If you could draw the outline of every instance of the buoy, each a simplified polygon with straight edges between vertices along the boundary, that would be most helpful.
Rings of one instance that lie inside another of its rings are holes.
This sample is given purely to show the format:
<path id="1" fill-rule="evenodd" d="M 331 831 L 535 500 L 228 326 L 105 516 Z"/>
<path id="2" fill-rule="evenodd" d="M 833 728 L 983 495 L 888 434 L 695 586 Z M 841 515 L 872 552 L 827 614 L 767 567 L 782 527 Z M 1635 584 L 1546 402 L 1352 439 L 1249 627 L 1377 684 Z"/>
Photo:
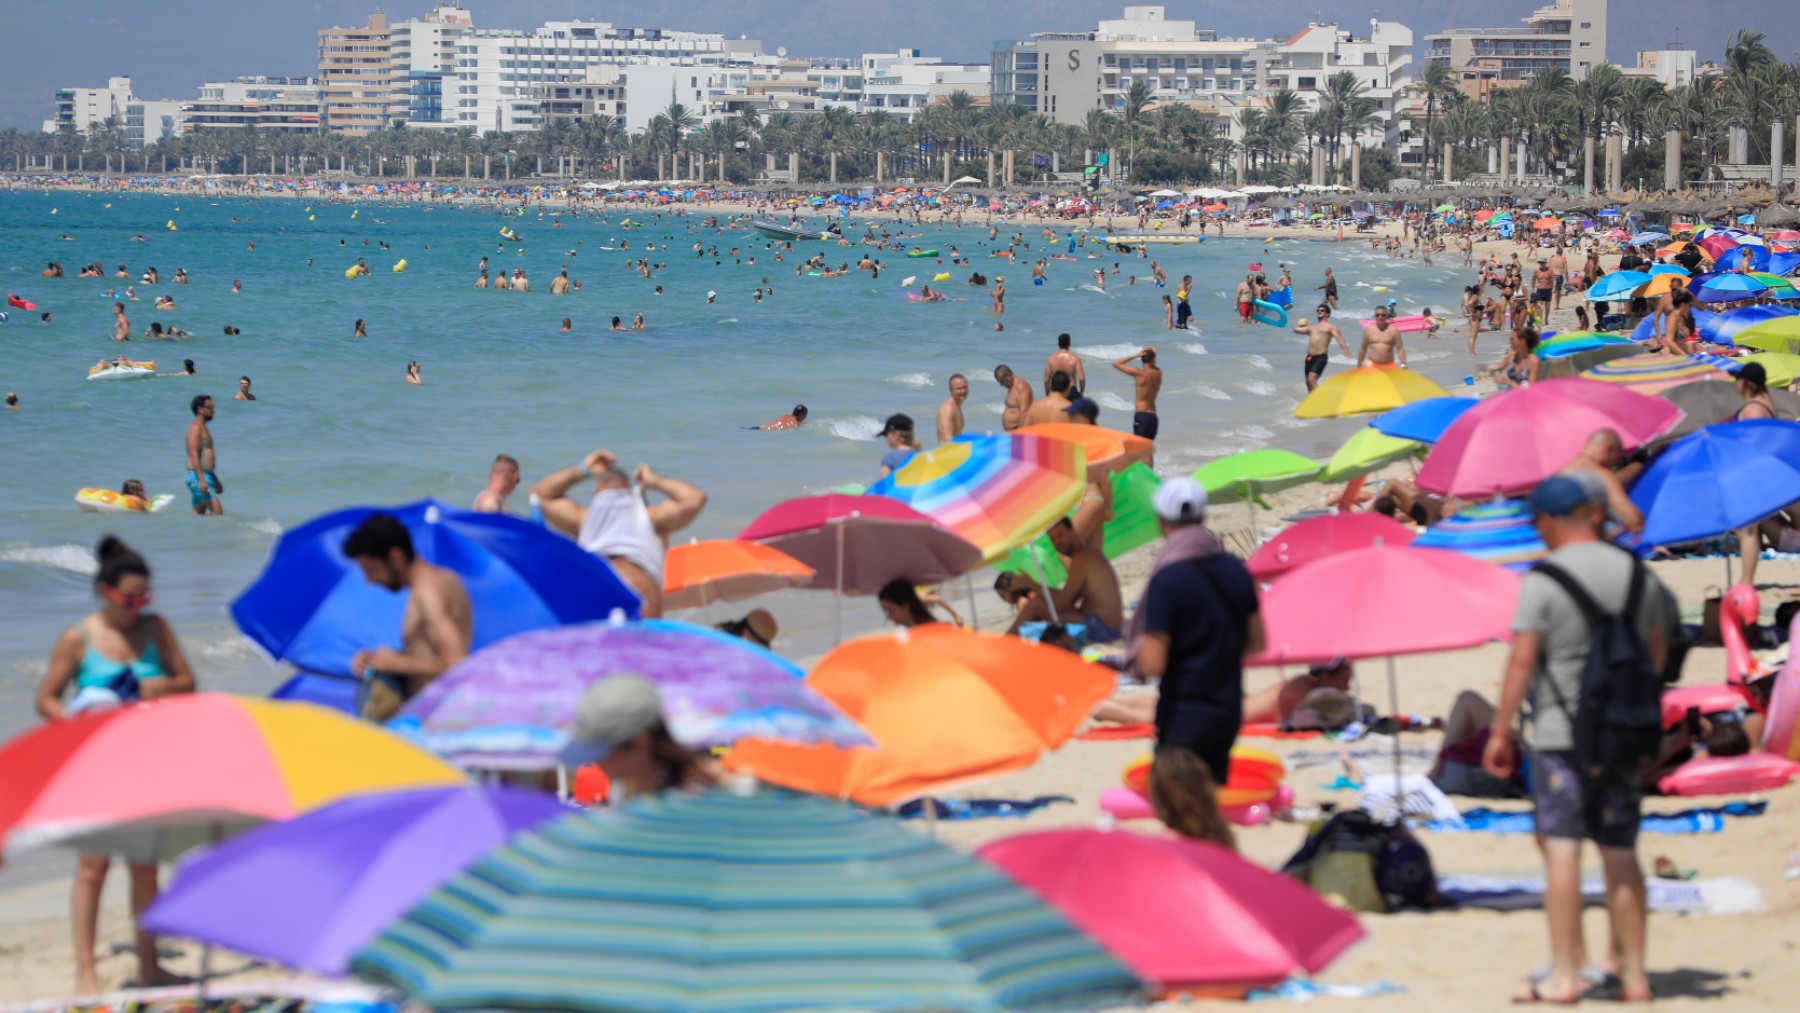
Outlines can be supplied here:
<path id="1" fill-rule="evenodd" d="M 950 274 L 947 272 L 935 274 L 932 280 L 940 282 L 945 282 L 950 280 Z"/>
<path id="2" fill-rule="evenodd" d="M 901 281 L 902 287 L 909 287 L 915 284 L 916 280 L 916 276 L 908 276 Z"/>
<path id="3" fill-rule="evenodd" d="M 393 265 L 392 269 L 393 273 L 402 273 L 405 269 L 407 265 L 407 261 L 403 258 Z"/>
<path id="4" fill-rule="evenodd" d="M 167 230 L 172 231 L 178 231 L 178 228 L 172 220 L 169 220 L 166 224 Z"/>
<path id="5" fill-rule="evenodd" d="M 314 221 L 316 216 L 309 214 L 308 220 L 310 221 Z"/>
<path id="6" fill-rule="evenodd" d="M 104 204 L 104 208 L 110 209 L 112 206 L 111 202 Z"/>
<path id="7" fill-rule="evenodd" d="M 1378 286 L 1372 286 L 1372 291 L 1383 292 L 1388 290 L 1388 286 L 1376 285 Z"/>

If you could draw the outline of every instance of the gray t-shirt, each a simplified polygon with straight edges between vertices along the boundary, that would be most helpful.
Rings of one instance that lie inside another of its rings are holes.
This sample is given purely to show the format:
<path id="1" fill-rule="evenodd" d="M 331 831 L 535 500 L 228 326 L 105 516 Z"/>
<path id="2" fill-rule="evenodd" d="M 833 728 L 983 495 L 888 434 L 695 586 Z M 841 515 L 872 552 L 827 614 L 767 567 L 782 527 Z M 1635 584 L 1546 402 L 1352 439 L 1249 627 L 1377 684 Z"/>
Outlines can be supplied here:
<path id="1" fill-rule="evenodd" d="M 1532 685 L 1532 746 L 1542 750 L 1569 750 L 1574 748 L 1572 726 L 1547 682 L 1552 681 L 1572 710 L 1576 707 L 1590 643 L 1590 629 L 1578 606 L 1561 586 L 1543 574 L 1527 573 L 1522 583 L 1512 626 L 1514 633 L 1540 633 L 1544 639 Z M 1554 551 L 1547 559 L 1572 576 L 1605 612 L 1616 615 L 1624 606 L 1629 590 L 1632 557 L 1624 551 L 1604 542 L 1579 542 Z M 1637 620 L 1640 632 L 1646 636 L 1654 629 L 1670 630 L 1679 617 L 1674 598 L 1648 568 Z"/>

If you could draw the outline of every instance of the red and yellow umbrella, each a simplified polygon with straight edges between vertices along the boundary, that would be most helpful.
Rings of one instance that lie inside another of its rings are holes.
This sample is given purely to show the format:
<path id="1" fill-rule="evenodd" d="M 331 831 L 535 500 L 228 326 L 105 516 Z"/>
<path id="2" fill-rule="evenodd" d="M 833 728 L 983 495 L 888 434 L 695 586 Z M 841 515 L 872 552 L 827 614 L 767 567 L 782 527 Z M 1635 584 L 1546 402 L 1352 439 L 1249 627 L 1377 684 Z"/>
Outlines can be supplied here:
<path id="1" fill-rule="evenodd" d="M 1148 461 L 1154 453 L 1154 442 L 1146 438 L 1101 426 L 1075 423 L 1044 423 L 1019 428 L 1015 433 L 1075 442 L 1083 447 L 1087 469 L 1090 473 L 1120 471 L 1139 461 Z"/>
<path id="2" fill-rule="evenodd" d="M 740 740 L 726 757 L 726 766 L 775 784 L 870 805 L 886 805 L 1024 768 L 1071 736 L 1095 706 L 1109 695 L 1116 681 L 1109 670 L 1083 661 L 1076 655 L 1017 638 L 970 632 L 938 623 L 848 642 L 824 657 L 805 682 L 842 709 L 877 741 L 876 749 L 802 745 L 763 739 Z"/>
<path id="3" fill-rule="evenodd" d="M 726 539 L 695 542 L 671 547 L 666 556 L 664 571 L 664 604 L 666 608 L 688 608 L 704 606 L 713 602 L 737 600 L 788 588 L 806 586 L 815 577 L 814 569 L 776 548 L 749 541 Z"/>
<path id="4" fill-rule="evenodd" d="M 284 819 L 348 796 L 401 789 L 458 784 L 465 780 L 459 770 L 380 727 L 315 705 L 209 694 L 174 697 L 44 724 L 0 747 L 0 841 L 7 853 L 48 845 L 75 846 L 90 852 L 122 854 L 136 861 L 163 861 L 229 830 L 270 819 Z"/>

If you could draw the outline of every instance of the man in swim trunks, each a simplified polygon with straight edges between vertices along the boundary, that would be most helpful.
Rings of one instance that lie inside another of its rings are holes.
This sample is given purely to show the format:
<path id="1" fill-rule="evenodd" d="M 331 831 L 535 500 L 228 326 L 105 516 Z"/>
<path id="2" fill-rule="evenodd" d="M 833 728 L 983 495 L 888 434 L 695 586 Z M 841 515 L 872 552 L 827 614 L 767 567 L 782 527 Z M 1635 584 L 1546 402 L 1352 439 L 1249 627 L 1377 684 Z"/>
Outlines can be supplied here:
<path id="1" fill-rule="evenodd" d="M 1079 355 L 1071 351 L 1071 334 L 1063 333 L 1057 337 L 1058 350 L 1047 357 L 1044 372 L 1043 382 L 1046 393 L 1050 391 L 1050 381 L 1053 374 L 1060 371 L 1067 374 L 1071 381 L 1070 397 L 1080 397 L 1086 388 L 1086 380 L 1084 364 Z"/>
<path id="2" fill-rule="evenodd" d="M 1123 601 L 1116 573 L 1104 554 L 1082 543 L 1071 520 L 1065 516 L 1050 529 L 1049 537 L 1056 551 L 1066 559 L 1067 578 L 1061 588 L 1051 589 L 1047 596 L 1035 581 L 1025 575 L 1015 574 L 1012 584 L 1013 591 L 1036 592 L 1027 599 L 1021 593 L 1018 613 L 1009 634 L 1015 633 L 1022 623 L 1056 621 L 1087 626 L 1087 643 L 1105 643 L 1120 639 L 1124 628 Z M 1055 605 L 1055 617 L 1051 616 L 1050 603 Z"/>
<path id="3" fill-rule="evenodd" d="M 1184 275 L 1176 293 L 1176 317 L 1174 328 L 1186 330 L 1192 313 L 1189 297 L 1192 285 L 1192 275 Z"/>
<path id="4" fill-rule="evenodd" d="M 579 465 L 555 472 L 541 480 L 531 490 L 538 498 L 547 523 L 576 539 L 582 548 L 606 560 L 643 601 L 642 614 L 645 618 L 661 617 L 663 564 L 668 537 L 692 523 L 706 504 L 707 494 L 692 484 L 655 474 L 648 465 L 639 464 L 634 477 L 619 469 L 616 454 L 600 448 L 587 455 Z M 588 476 L 596 479 L 594 498 L 585 506 L 566 497 L 566 493 Z M 654 504 L 646 503 L 645 493 L 658 492 L 665 498 Z"/>
<path id="5" fill-rule="evenodd" d="M 1007 391 L 1002 418 L 1003 431 L 1012 431 L 1024 424 L 1024 417 L 1031 407 L 1034 395 L 1028 383 L 1016 375 L 1008 366 L 1002 364 L 995 367 L 994 374 L 997 383 Z"/>
<path id="6" fill-rule="evenodd" d="M 1554 284 L 1554 276 L 1547 265 L 1547 261 L 1539 261 L 1532 277 L 1532 289 L 1531 304 L 1537 312 L 1539 321 L 1547 320 L 1552 300 L 1552 288 Z"/>
<path id="7" fill-rule="evenodd" d="M 1548 260 L 1548 268 L 1552 274 L 1554 292 L 1553 296 L 1552 309 L 1560 309 L 1561 297 L 1565 290 L 1568 271 L 1567 258 L 1560 244 Z"/>
<path id="8" fill-rule="evenodd" d="M 1293 328 L 1294 333 L 1308 336 L 1308 345 L 1304 363 L 1304 378 L 1308 392 L 1315 388 L 1322 377 L 1328 363 L 1330 343 L 1335 340 L 1347 357 L 1350 353 L 1338 327 L 1330 320 L 1331 308 L 1322 302 L 1316 309 L 1317 320 L 1309 326 L 1304 320 Z"/>
<path id="9" fill-rule="evenodd" d="M 466 588 L 457 573 L 417 557 L 409 530 L 393 515 L 379 512 L 367 516 L 344 541 L 342 552 L 359 566 L 368 582 L 394 592 L 409 591 L 401 622 L 401 650 L 382 647 L 357 651 L 350 660 L 350 671 L 359 678 L 380 682 L 399 700 L 389 700 L 386 710 L 409 698 L 468 655 L 472 642 L 473 623 L 472 608 Z"/>
<path id="10" fill-rule="evenodd" d="M 488 484 L 475 499 L 472 508 L 475 512 L 488 513 L 507 513 L 506 500 L 519 484 L 520 469 L 517 460 L 507 454 L 498 454 L 491 466 Z"/>
<path id="11" fill-rule="evenodd" d="M 1331 268 L 1327 267 L 1324 271 L 1325 277 L 1325 282 L 1314 290 L 1324 290 L 1323 301 L 1334 310 L 1338 307 L 1338 284 Z"/>
<path id="12" fill-rule="evenodd" d="M 1040 259 L 1034 263 L 1031 273 L 1032 282 L 1034 286 L 1041 286 L 1045 284 L 1044 261 Z"/>
<path id="13" fill-rule="evenodd" d="M 1114 368 L 1134 379 L 1134 407 L 1133 434 L 1154 441 L 1159 430 L 1156 402 L 1163 380 L 1163 373 L 1156 363 L 1156 350 L 1152 347 L 1146 347 L 1138 353 L 1113 361 Z M 1129 365 L 1134 360 L 1141 360 L 1141 366 Z"/>
<path id="14" fill-rule="evenodd" d="M 808 414 L 808 410 L 804 404 L 797 404 L 791 413 L 782 416 L 758 428 L 765 430 L 776 430 L 796 428 L 801 426 Z"/>
<path id="15" fill-rule="evenodd" d="M 948 381 L 949 397 L 941 404 L 936 417 L 936 435 L 939 443 L 945 443 L 962 433 L 965 423 L 962 406 L 969 393 L 969 385 L 967 379 L 961 374 L 953 374 Z"/>
<path id="16" fill-rule="evenodd" d="M 1361 368 L 1365 363 L 1376 365 L 1392 365 L 1398 357 L 1398 364 L 1402 369 L 1407 367 L 1402 333 L 1391 323 L 1391 311 L 1386 307 L 1378 307 L 1375 311 L 1373 322 L 1363 328 L 1363 340 L 1358 354 L 1357 367 Z"/>
<path id="17" fill-rule="evenodd" d="M 113 308 L 115 316 L 113 332 L 113 339 L 122 342 L 130 340 L 131 326 L 122 302 L 115 302 Z"/>
<path id="18" fill-rule="evenodd" d="M 223 515 L 222 503 L 216 498 L 223 493 L 222 485 L 215 473 L 216 461 L 214 443 L 208 425 L 215 413 L 214 401 L 209 395 L 196 394 L 189 405 L 194 417 L 186 433 L 187 483 L 195 515 Z"/>
<path id="19" fill-rule="evenodd" d="M 1237 285 L 1234 296 L 1240 316 L 1240 323 L 1247 323 L 1251 321 L 1254 308 L 1254 302 L 1256 290 L 1254 276 L 1248 276 Z"/>

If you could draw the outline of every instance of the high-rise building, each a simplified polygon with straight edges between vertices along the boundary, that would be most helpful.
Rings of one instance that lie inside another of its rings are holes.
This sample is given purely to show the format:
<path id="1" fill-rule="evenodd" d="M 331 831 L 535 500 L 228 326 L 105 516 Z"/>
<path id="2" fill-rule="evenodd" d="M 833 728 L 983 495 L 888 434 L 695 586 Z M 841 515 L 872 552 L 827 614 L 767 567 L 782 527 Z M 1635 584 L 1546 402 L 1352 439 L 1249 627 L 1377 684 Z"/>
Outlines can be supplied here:
<path id="1" fill-rule="evenodd" d="M 329 28 L 318 31 L 318 70 L 321 128 L 327 131 L 366 135 L 390 125 L 393 100 L 391 35 L 385 13 L 372 13 L 367 25 L 359 28 Z"/>
<path id="2" fill-rule="evenodd" d="M 404 21 L 393 26 L 390 33 L 390 74 L 393 96 L 389 106 L 390 121 L 416 127 L 453 126 L 454 106 L 445 96 L 454 89 L 458 41 L 473 25 L 471 14 L 454 2 L 437 6 L 421 18 Z"/>
<path id="3" fill-rule="evenodd" d="M 202 85 L 197 100 L 183 104 L 184 130 L 190 132 L 205 130 L 240 130 L 251 126 L 271 134 L 317 133 L 321 130 L 322 104 L 320 83 L 310 77 L 244 76 L 221 82 L 210 82 Z"/>
<path id="4" fill-rule="evenodd" d="M 1494 90 L 1520 86 L 1539 71 L 1550 66 L 1562 69 L 1577 81 L 1584 80 L 1591 69 L 1607 61 L 1607 34 L 1608 0 L 1559 0 L 1534 12 L 1517 28 L 1453 28 L 1426 36 L 1426 61 L 1448 66 L 1455 76 L 1459 89 L 1474 97 L 1482 98 Z"/>
<path id="5" fill-rule="evenodd" d="M 68 127 L 78 133 L 86 133 L 92 124 L 105 122 L 115 116 L 123 123 L 127 107 L 133 99 L 131 79 L 127 77 L 110 77 L 104 87 L 91 88 L 75 87 L 57 89 L 55 96 L 55 115 L 43 124 L 43 132 L 54 132 Z"/>

